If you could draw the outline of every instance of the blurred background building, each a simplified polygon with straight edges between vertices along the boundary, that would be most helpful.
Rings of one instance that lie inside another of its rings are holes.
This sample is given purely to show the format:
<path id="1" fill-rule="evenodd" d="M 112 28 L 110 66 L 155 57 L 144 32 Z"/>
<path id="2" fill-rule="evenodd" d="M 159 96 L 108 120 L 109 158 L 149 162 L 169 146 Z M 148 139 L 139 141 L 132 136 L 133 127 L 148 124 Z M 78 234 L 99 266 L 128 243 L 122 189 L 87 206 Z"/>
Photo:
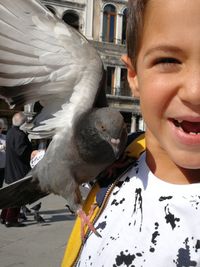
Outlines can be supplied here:
<path id="1" fill-rule="evenodd" d="M 111 1 L 107 0 L 73 0 L 69 1 L 65 0 L 41 0 L 42 3 L 55 15 L 82 33 L 92 43 L 99 53 L 103 62 L 106 73 L 106 92 L 109 105 L 121 112 L 127 124 L 129 131 L 135 131 L 144 130 L 145 126 L 141 116 L 138 99 L 134 99 L 131 95 L 127 80 L 127 72 L 123 63 L 120 59 L 122 54 L 126 53 L 126 36 L 127 0 L 115 0 Z M 4 117 L 7 120 L 9 125 L 10 118 L 15 110 L 8 110 L 8 106 L 0 100 L 0 117 Z M 31 116 L 33 112 L 37 112 L 37 106 L 29 105 L 25 107 L 25 111 Z"/>

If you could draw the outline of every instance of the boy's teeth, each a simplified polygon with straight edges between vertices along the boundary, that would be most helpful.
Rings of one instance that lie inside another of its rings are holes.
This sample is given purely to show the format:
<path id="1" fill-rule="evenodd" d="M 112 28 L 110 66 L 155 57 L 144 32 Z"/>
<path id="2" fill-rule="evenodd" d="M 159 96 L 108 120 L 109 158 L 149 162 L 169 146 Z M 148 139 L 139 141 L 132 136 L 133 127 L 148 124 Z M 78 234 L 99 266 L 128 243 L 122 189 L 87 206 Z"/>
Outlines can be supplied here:
<path id="1" fill-rule="evenodd" d="M 192 132 L 191 132 L 188 134 L 193 135 L 200 135 L 199 131 L 198 133 Z"/>
<path id="2" fill-rule="evenodd" d="M 177 119 L 178 123 L 182 123 L 184 121 L 182 120 L 178 120 Z"/>

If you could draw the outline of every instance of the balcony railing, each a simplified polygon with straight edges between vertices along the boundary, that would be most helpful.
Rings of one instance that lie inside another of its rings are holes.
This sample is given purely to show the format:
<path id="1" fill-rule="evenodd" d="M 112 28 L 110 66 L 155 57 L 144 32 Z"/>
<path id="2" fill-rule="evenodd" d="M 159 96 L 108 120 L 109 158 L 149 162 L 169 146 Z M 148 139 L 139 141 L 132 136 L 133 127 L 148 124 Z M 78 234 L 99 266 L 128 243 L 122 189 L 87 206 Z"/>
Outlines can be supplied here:
<path id="1" fill-rule="evenodd" d="M 106 90 L 106 94 L 118 96 L 130 97 L 131 99 L 132 95 L 131 97 L 131 92 L 129 88 L 125 88 L 123 87 L 119 88 L 115 88 L 107 87 Z"/>
<path id="2" fill-rule="evenodd" d="M 121 44 L 112 43 L 108 42 L 104 42 L 94 41 L 92 40 L 90 41 L 93 45 L 98 51 L 106 53 L 106 52 L 113 53 L 113 52 L 116 53 L 122 54 L 126 52 L 126 46 Z"/>

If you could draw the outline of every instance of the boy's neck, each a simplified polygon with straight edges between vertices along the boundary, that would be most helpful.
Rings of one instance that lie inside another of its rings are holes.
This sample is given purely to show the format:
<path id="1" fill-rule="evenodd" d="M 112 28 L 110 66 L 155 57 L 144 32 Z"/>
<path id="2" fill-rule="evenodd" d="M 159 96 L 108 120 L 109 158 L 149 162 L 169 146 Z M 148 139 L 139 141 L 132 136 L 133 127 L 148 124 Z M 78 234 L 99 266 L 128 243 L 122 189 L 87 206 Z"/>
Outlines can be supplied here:
<path id="1" fill-rule="evenodd" d="M 200 182 L 200 170 L 198 169 L 194 170 L 190 169 L 185 169 L 178 166 L 169 158 L 165 150 L 160 147 L 159 148 L 154 140 L 154 138 L 150 138 L 151 134 L 149 136 L 149 131 L 146 135 L 146 147 L 147 145 L 146 154 L 146 161 L 148 166 L 154 175 L 160 179 L 166 182 L 174 184 L 187 184 L 196 183 Z"/>

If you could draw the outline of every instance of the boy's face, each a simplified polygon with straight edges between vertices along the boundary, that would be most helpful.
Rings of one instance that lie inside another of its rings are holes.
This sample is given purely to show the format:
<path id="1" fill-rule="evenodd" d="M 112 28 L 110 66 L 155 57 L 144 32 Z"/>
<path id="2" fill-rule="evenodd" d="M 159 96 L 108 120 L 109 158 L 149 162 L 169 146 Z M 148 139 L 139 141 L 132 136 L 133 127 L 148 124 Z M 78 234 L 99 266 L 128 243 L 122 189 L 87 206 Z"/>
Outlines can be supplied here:
<path id="1" fill-rule="evenodd" d="M 147 144 L 153 144 L 152 151 L 165 153 L 169 159 L 182 168 L 193 169 L 200 169 L 200 0 L 150 0 L 144 16 L 144 26 L 140 48 L 137 60 L 137 68 L 136 72 L 129 63 L 129 70 L 128 75 L 130 86 L 135 95 L 140 97 L 142 113 L 147 125 Z"/>

